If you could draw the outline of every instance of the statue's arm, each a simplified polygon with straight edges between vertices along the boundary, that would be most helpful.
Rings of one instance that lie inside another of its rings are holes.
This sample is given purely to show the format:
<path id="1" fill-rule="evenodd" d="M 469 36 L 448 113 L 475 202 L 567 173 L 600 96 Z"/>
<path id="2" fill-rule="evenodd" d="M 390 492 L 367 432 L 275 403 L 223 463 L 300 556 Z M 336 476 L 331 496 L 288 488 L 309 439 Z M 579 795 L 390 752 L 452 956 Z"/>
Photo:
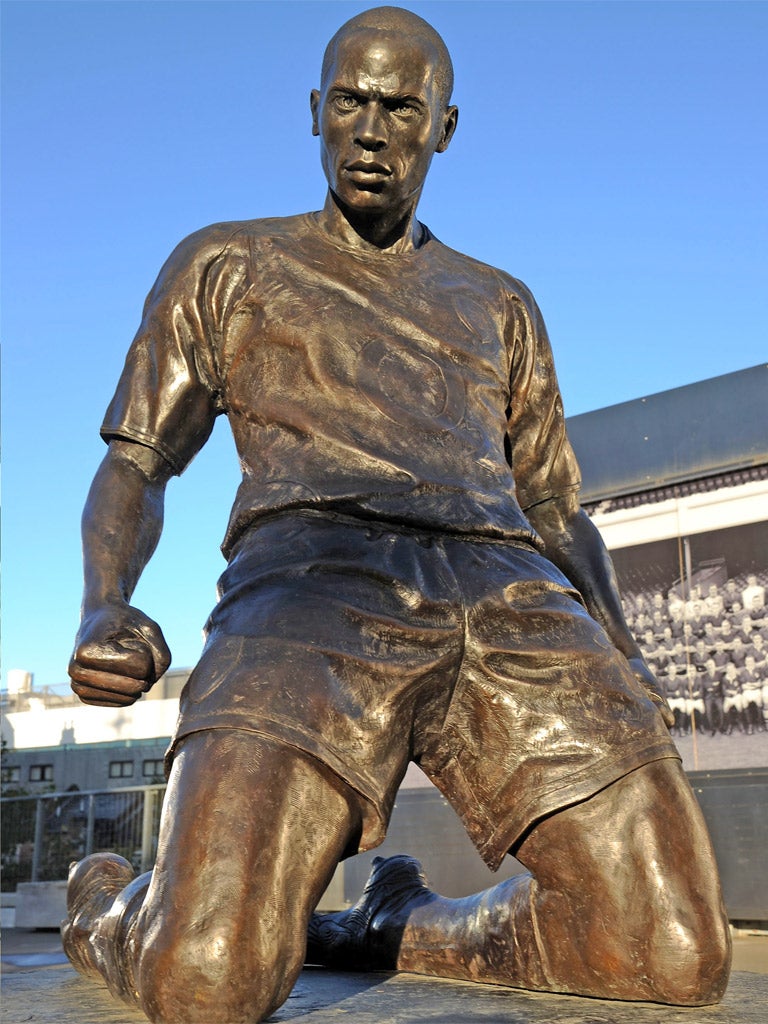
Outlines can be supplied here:
<path id="1" fill-rule="evenodd" d="M 591 615 L 604 629 L 612 643 L 627 659 L 635 674 L 658 704 L 666 723 L 671 726 L 674 721 L 661 687 L 647 663 L 625 620 L 613 563 L 598 530 L 581 507 L 575 493 L 545 501 L 526 510 L 526 514 L 531 524 L 544 542 L 547 556 L 568 578 L 579 591 Z"/>
<path id="2" fill-rule="evenodd" d="M 159 626 L 129 603 L 142 571 L 155 550 L 162 530 L 165 487 L 174 470 L 156 451 L 141 444 L 113 439 L 90 489 L 82 519 L 83 552 L 85 581 L 81 623 L 69 669 L 73 690 L 84 703 L 106 706 L 127 706 L 135 702 L 166 670 L 172 658 Z"/>

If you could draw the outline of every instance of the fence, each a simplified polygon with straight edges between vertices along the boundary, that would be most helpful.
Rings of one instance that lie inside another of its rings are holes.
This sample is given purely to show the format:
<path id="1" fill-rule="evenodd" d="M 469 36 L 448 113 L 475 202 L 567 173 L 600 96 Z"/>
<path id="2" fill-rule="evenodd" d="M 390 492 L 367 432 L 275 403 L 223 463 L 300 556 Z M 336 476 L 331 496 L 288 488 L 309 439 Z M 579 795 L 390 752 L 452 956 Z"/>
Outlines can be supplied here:
<path id="1" fill-rule="evenodd" d="M 139 871 L 149 870 L 154 864 L 164 784 L 103 791 L 82 791 L 2 798 L 3 824 L 0 858 L 0 882 L 2 891 L 14 891 L 19 883 L 66 879 L 70 863 L 94 852 L 109 851 L 121 854 Z"/>
<path id="2" fill-rule="evenodd" d="M 3 833 L 0 864 L 2 891 L 14 891 L 20 882 L 64 880 L 70 863 L 94 851 L 120 852 L 139 871 L 149 870 L 154 864 L 164 784 L 103 791 L 81 791 L 2 799 Z M 768 922 L 768 767 L 688 773 L 711 834 L 721 876 L 727 909 L 731 920 Z M 378 852 L 387 855 L 407 850 L 423 859 L 427 873 L 445 895 L 459 896 L 499 880 L 493 876 L 481 877 L 482 865 L 446 800 L 432 789 L 400 792 L 386 843 Z M 321 909 L 339 909 L 355 898 L 367 875 L 373 852 L 343 862 L 337 888 L 327 898 L 341 902 L 324 904 Z M 510 872 L 515 866 L 505 862 Z"/>

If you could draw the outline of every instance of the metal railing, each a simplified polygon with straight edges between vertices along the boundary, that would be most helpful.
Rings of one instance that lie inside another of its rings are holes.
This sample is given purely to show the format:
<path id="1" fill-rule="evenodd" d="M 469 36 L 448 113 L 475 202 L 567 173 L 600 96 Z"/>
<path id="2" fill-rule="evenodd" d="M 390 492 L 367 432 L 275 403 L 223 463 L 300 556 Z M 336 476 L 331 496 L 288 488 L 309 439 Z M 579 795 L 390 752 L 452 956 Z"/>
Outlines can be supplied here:
<path id="1" fill-rule="evenodd" d="M 65 792 L 2 798 L 2 838 L 0 850 L 0 885 L 3 891 L 14 891 L 20 882 L 54 881 L 66 879 L 70 863 L 95 852 L 108 851 L 119 853 L 131 862 L 136 870 L 141 872 L 151 869 L 155 861 L 161 807 L 165 784 L 107 790 Z"/>

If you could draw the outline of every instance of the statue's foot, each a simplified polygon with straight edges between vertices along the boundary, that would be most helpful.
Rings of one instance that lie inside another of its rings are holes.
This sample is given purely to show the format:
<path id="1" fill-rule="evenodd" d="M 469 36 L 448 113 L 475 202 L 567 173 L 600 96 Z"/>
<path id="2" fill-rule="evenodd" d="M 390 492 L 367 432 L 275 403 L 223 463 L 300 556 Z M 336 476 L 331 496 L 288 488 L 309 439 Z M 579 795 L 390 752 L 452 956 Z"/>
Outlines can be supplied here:
<path id="1" fill-rule="evenodd" d="M 396 970 L 402 932 L 413 909 L 439 897 L 429 889 L 419 861 L 408 856 L 398 855 L 387 859 L 375 857 L 368 881 L 358 902 L 347 911 L 312 914 L 308 931 L 307 962 L 319 964 L 344 970 Z"/>
<path id="2" fill-rule="evenodd" d="M 99 977 L 102 973 L 92 940 L 99 922 L 109 912 L 118 896 L 134 878 L 134 871 L 130 863 L 120 856 L 109 853 L 96 853 L 70 865 L 67 892 L 67 917 L 61 924 L 62 943 L 66 955 L 79 972 Z"/>

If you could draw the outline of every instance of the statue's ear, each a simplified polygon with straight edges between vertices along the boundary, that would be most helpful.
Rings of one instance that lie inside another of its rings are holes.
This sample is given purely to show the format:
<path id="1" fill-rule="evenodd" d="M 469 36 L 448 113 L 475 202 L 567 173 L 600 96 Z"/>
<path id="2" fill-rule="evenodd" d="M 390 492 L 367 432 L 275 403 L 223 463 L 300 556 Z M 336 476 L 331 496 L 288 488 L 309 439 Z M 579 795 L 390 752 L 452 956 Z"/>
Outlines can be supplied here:
<path id="1" fill-rule="evenodd" d="M 457 106 L 449 106 L 444 116 L 443 129 L 440 139 L 436 148 L 436 152 L 440 153 L 445 152 L 449 145 L 457 126 L 459 112 Z"/>

